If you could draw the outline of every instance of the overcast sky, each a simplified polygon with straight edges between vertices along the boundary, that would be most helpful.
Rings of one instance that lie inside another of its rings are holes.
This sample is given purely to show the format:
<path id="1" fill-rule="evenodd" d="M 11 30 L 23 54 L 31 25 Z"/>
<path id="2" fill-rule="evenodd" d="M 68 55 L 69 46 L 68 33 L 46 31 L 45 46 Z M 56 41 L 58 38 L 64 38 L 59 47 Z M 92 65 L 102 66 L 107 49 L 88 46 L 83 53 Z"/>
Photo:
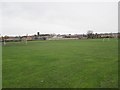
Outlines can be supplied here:
<path id="1" fill-rule="evenodd" d="M 62 34 L 81 34 L 85 33 L 89 30 L 93 30 L 95 33 L 114 32 L 118 32 L 118 3 L 116 2 L 17 2 L 19 3 L 11 2 L 3 2 L 1 6 L 1 14 L 2 20 L 1 24 L 2 28 L 2 35 L 24 35 L 28 34 L 29 35 L 36 34 L 37 32 L 44 33 L 48 33 L 53 34 L 51 33 Z"/>

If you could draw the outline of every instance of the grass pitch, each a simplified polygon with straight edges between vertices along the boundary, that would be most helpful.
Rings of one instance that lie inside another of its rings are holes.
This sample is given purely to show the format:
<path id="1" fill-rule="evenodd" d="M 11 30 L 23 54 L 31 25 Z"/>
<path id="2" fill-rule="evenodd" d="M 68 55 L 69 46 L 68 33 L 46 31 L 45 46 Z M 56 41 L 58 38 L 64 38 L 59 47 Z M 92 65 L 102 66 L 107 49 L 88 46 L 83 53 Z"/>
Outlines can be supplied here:
<path id="1" fill-rule="evenodd" d="M 109 39 L 111 40 L 103 42 L 102 39 L 95 39 L 91 40 L 71 40 L 51 41 L 29 41 L 27 46 L 25 43 L 13 42 L 8 42 L 6 46 L 3 46 L 3 58 L 2 64 L 3 66 L 3 70 L 2 75 L 3 73 L 3 88 L 113 88 L 118 87 L 118 44 L 117 40 L 113 39 Z"/>

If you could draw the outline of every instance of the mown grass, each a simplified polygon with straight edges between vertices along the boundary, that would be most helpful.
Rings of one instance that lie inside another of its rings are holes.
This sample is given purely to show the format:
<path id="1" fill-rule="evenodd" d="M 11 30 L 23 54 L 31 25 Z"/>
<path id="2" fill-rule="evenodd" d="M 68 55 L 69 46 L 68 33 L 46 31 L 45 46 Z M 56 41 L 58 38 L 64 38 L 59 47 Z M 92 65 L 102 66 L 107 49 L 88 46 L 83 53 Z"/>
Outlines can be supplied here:
<path id="1" fill-rule="evenodd" d="M 25 45 L 25 43 L 14 42 L 14 43 L 9 42 L 6 46 L 3 46 L 3 65 L 3 73 L 2 71 L 3 77 L 3 88 L 114 88 L 118 87 L 118 43 L 116 39 L 110 39 L 110 41 L 106 41 L 104 42 L 103 43 L 101 39 L 95 39 L 91 40 L 71 40 L 51 41 L 34 41 L 28 42 L 28 45 Z"/>

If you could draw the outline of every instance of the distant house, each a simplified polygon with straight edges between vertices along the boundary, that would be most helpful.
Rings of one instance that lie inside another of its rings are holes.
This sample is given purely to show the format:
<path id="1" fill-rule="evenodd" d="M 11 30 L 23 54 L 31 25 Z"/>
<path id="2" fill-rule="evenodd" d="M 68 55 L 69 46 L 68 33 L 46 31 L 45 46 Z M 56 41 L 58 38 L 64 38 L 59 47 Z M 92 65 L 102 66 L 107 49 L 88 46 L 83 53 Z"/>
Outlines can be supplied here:
<path id="1" fill-rule="evenodd" d="M 59 35 L 53 35 L 55 36 L 48 37 L 47 40 L 59 40 L 63 39 L 63 36 Z"/>
<path id="2" fill-rule="evenodd" d="M 67 34 L 69 35 L 64 35 L 64 38 L 74 38 L 78 39 L 82 38 L 82 35 L 78 34 L 73 34 L 75 35 Z"/>
<path id="3" fill-rule="evenodd" d="M 99 34 L 97 35 L 101 38 L 117 38 L 118 37 L 118 33 L 104 33 L 103 34 Z"/>
<path id="4" fill-rule="evenodd" d="M 83 34 L 82 33 L 79 37 L 81 38 L 78 39 L 87 39 L 87 35 Z"/>
<path id="5" fill-rule="evenodd" d="M 120 33 L 112 33 L 113 38 L 118 38 L 119 34 Z"/>
<path id="6" fill-rule="evenodd" d="M 29 41 L 33 40 L 33 36 L 27 36 L 27 40 Z"/>
<path id="7" fill-rule="evenodd" d="M 30 41 L 34 40 L 34 36 L 22 36 L 22 40 L 26 40 Z"/>
<path id="8" fill-rule="evenodd" d="M 21 41 L 21 38 L 20 37 L 16 37 L 6 36 L 8 37 L 3 37 L 3 41 L 4 40 L 8 42 L 13 41 Z"/>

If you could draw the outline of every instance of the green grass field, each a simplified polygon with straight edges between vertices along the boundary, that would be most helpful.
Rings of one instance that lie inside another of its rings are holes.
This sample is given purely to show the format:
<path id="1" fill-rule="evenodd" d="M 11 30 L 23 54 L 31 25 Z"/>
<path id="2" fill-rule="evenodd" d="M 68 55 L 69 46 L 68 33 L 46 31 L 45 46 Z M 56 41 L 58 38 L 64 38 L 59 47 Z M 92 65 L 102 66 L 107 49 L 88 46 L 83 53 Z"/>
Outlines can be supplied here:
<path id="1" fill-rule="evenodd" d="M 14 42 L 10 42 L 5 46 L 3 46 L 3 58 L 2 64 L 3 66 L 3 73 L 2 71 L 3 77 L 3 88 L 117 88 L 118 86 L 118 43 L 116 39 L 110 39 L 110 41 L 108 41 L 102 42 L 102 39 L 95 39 L 91 40 L 70 40 L 50 41 L 32 41 L 28 42 L 28 45 L 25 45 L 25 43 Z"/>

